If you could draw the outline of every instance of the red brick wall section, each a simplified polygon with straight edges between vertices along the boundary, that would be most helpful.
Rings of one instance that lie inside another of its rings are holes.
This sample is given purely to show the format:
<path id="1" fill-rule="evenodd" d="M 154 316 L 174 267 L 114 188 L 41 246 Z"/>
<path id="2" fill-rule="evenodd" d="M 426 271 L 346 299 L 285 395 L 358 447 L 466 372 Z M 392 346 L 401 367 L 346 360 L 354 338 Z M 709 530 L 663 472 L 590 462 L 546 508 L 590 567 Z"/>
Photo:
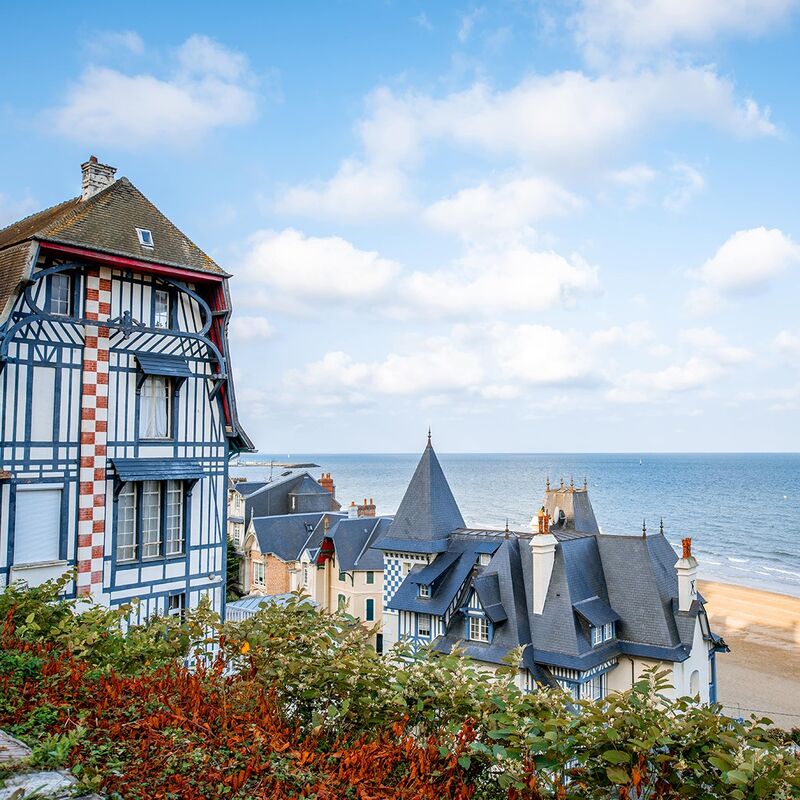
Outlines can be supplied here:
<path id="1" fill-rule="evenodd" d="M 99 595 L 102 591 L 106 520 L 106 459 L 108 403 L 109 329 L 87 324 L 85 330 L 81 400 L 81 436 L 80 459 L 79 514 L 77 560 L 78 568 L 77 595 Z M 90 320 L 108 320 L 110 315 L 111 293 L 111 272 L 107 267 L 85 273 L 85 299 L 84 316 Z"/>

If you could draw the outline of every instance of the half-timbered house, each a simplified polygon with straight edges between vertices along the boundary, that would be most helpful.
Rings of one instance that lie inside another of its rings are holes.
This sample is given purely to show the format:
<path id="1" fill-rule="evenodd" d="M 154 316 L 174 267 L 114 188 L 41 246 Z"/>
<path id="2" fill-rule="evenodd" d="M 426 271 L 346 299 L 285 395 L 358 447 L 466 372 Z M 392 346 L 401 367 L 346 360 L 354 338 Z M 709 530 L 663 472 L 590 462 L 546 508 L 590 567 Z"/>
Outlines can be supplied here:
<path id="1" fill-rule="evenodd" d="M 21 579 L 32 585 L 75 568 L 77 577 L 66 591 L 115 606 L 139 597 L 141 618 L 156 613 L 180 613 L 206 595 L 218 611 L 223 611 L 226 549 L 226 500 L 229 457 L 253 447 L 239 424 L 231 378 L 227 328 L 231 306 L 227 273 L 166 218 L 127 178 L 114 179 L 115 169 L 90 158 L 82 167 L 82 194 L 0 230 L 0 416 L 3 426 L 0 464 L 0 584 Z"/>

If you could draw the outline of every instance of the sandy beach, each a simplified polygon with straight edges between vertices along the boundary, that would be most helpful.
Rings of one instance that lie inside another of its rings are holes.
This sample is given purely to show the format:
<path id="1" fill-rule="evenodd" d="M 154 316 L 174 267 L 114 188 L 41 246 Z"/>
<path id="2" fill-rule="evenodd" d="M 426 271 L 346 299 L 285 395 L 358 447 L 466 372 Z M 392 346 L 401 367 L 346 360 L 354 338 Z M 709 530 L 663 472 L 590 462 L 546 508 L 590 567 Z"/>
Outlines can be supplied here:
<path id="1" fill-rule="evenodd" d="M 699 587 L 705 599 L 713 630 L 724 638 L 731 649 L 731 653 L 718 655 L 718 699 L 732 716 L 748 717 L 754 712 L 772 719 L 775 724 L 785 728 L 800 727 L 800 598 L 729 584 L 701 581 Z"/>

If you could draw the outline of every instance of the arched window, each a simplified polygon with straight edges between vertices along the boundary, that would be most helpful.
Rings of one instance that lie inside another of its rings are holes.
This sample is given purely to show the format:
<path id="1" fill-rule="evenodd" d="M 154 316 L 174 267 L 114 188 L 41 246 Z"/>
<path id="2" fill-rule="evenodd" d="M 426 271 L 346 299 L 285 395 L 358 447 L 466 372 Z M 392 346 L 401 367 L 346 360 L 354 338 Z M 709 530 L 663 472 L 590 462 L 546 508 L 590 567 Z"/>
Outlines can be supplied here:
<path id="1" fill-rule="evenodd" d="M 690 680 L 690 695 L 693 696 L 699 695 L 700 681 L 700 675 L 699 670 L 695 670 L 691 673 Z"/>

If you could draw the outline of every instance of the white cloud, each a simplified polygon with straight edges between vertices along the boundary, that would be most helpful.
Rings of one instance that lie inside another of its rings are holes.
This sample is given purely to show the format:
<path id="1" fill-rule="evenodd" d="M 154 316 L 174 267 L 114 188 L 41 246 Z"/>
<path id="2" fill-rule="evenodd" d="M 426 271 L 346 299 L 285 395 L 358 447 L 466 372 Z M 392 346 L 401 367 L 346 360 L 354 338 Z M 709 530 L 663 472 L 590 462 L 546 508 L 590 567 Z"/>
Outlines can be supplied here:
<path id="1" fill-rule="evenodd" d="M 676 393 L 702 388 L 726 374 L 725 368 L 712 360 L 698 356 L 693 356 L 684 363 L 655 371 L 632 370 L 624 374 L 606 394 L 607 400 L 617 403 L 646 403 Z"/>
<path id="2" fill-rule="evenodd" d="M 467 240 L 479 240 L 489 235 L 520 231 L 543 217 L 564 214 L 582 207 L 582 200 L 548 178 L 535 177 L 509 180 L 497 185 L 485 183 L 459 191 L 453 196 L 440 200 L 426 209 L 424 216 L 429 224 L 438 229 L 455 233 Z"/>
<path id="3" fill-rule="evenodd" d="M 598 269 L 576 255 L 568 259 L 552 251 L 532 251 L 521 242 L 500 248 L 472 248 L 450 267 L 428 272 L 413 272 L 405 282 L 403 296 L 412 307 L 439 315 L 491 314 L 543 310 L 561 305 L 570 305 L 580 294 L 596 291 L 598 287 Z"/>
<path id="4" fill-rule="evenodd" d="M 121 50 L 137 56 L 144 52 L 144 43 L 140 35 L 133 31 L 101 31 L 94 33 L 86 39 L 84 44 L 87 50 L 97 56 L 114 55 Z"/>
<path id="5" fill-rule="evenodd" d="M 676 162 L 672 167 L 671 171 L 673 180 L 673 185 L 663 202 L 664 207 L 671 211 L 676 212 L 684 210 L 697 195 L 705 189 L 706 183 L 705 179 L 700 171 L 688 164 L 681 162 Z"/>
<path id="6" fill-rule="evenodd" d="M 592 63 L 601 63 L 612 53 L 630 58 L 645 59 L 676 45 L 705 43 L 725 34 L 740 34 L 749 37 L 760 35 L 785 18 L 790 10 L 797 7 L 797 0 L 584 0 L 583 7 L 574 19 L 577 40 Z"/>
<path id="7" fill-rule="evenodd" d="M 351 160 L 345 160 L 334 177 L 323 183 L 290 187 L 277 199 L 277 209 L 283 212 L 318 218 L 327 218 L 350 222 L 356 222 L 400 215 L 408 212 L 412 204 L 408 194 L 407 180 L 404 173 L 394 167 Z"/>
<path id="8" fill-rule="evenodd" d="M 499 324 L 493 328 L 494 351 L 503 375 L 530 385 L 561 385 L 587 380 L 592 376 L 593 368 L 587 352 L 575 335 L 542 325 L 525 325 L 511 326 Z"/>
<path id="9" fill-rule="evenodd" d="M 319 361 L 306 365 L 302 369 L 289 371 L 284 379 L 289 389 L 318 391 L 334 395 L 346 400 L 357 394 L 407 395 L 465 389 L 482 380 L 483 370 L 471 354 L 445 338 L 431 338 L 418 349 L 404 354 L 391 353 L 382 360 L 375 362 L 358 362 L 342 351 L 329 352 Z"/>
<path id="10" fill-rule="evenodd" d="M 706 357 L 711 358 L 720 364 L 727 366 L 739 364 L 752 360 L 753 354 L 751 350 L 740 346 L 730 345 L 725 337 L 711 327 L 685 329 L 680 332 L 680 337 L 683 342 L 689 345 Z"/>
<path id="11" fill-rule="evenodd" d="M 593 332 L 590 337 L 590 342 L 594 347 L 605 348 L 622 345 L 630 347 L 636 347 L 647 343 L 653 339 L 653 332 L 649 323 L 644 321 L 637 321 L 624 326 L 615 326 Z"/>
<path id="12" fill-rule="evenodd" d="M 331 303 L 375 299 L 387 290 L 401 268 L 394 261 L 380 257 L 377 252 L 360 250 L 341 237 L 310 237 L 290 228 L 279 231 L 261 231 L 250 237 L 247 251 L 241 262 L 240 278 L 251 285 L 242 300 L 242 305 L 267 306 L 287 311 L 308 311 L 316 302 L 323 301 Z"/>
<path id="13" fill-rule="evenodd" d="M 273 336 L 275 332 L 274 326 L 264 317 L 254 316 L 234 316 L 231 321 L 230 326 L 231 332 L 233 336 L 241 340 L 260 339 L 267 339 Z"/>
<path id="14" fill-rule="evenodd" d="M 639 206 L 645 201 L 648 188 L 657 177 L 657 172 L 645 164 L 633 164 L 626 168 L 612 172 L 610 176 L 611 181 L 627 191 L 627 204 L 631 207 Z"/>
<path id="15" fill-rule="evenodd" d="M 433 25 L 425 12 L 424 11 L 412 18 L 415 23 L 425 30 L 432 31 L 434 26 Z"/>
<path id="16" fill-rule="evenodd" d="M 800 356 L 800 336 L 796 333 L 786 330 L 782 330 L 776 336 L 773 342 L 773 346 L 780 352 L 786 356 L 793 357 Z"/>
<path id="17" fill-rule="evenodd" d="M 486 11 L 485 7 L 481 6 L 462 16 L 458 34 L 458 38 L 460 42 L 465 43 L 470 37 L 476 22 L 482 19 L 485 15 Z"/>
<path id="18" fill-rule="evenodd" d="M 725 298 L 749 290 L 764 288 L 771 279 L 783 273 L 792 265 L 800 260 L 800 247 L 788 236 L 778 229 L 760 227 L 736 232 L 697 270 L 688 274 L 702 285 L 689 294 L 688 303 L 690 310 L 696 313 L 704 313 L 715 310 Z"/>
<path id="19" fill-rule="evenodd" d="M 485 400 L 508 400 L 523 396 L 528 386 L 553 387 L 597 382 L 597 376 L 588 354 L 576 334 L 541 325 L 510 325 L 503 322 L 453 326 L 448 337 L 434 337 L 412 340 L 402 350 L 373 361 L 360 361 L 341 351 L 329 352 L 317 361 L 285 373 L 284 382 L 289 392 L 318 398 L 321 405 L 363 403 L 380 396 L 419 396 L 424 401 L 446 402 L 448 397 L 475 397 Z"/>
<path id="20" fill-rule="evenodd" d="M 64 137 L 86 144 L 131 148 L 157 144 L 179 145 L 201 138 L 216 128 L 241 125 L 253 119 L 256 111 L 256 100 L 245 58 L 204 36 L 192 36 L 177 50 L 174 69 L 164 78 L 149 73 L 129 75 L 108 67 L 90 65 L 67 90 L 64 104 L 48 112 L 49 127 Z"/>
<path id="21" fill-rule="evenodd" d="M 690 121 L 705 123 L 740 136 L 770 135 L 776 133 L 767 109 L 761 109 L 754 101 L 737 99 L 732 83 L 710 68 L 665 66 L 659 69 L 620 75 L 591 76 L 575 71 L 529 76 L 508 90 L 495 90 L 485 83 L 476 83 L 469 89 L 438 98 L 416 92 L 399 95 L 384 86 L 373 92 L 367 100 L 368 114 L 359 127 L 365 149 L 372 159 L 390 163 L 412 163 L 421 156 L 424 143 L 442 141 L 495 154 L 511 154 L 550 169 L 562 168 L 577 169 L 619 152 L 650 128 Z"/>

